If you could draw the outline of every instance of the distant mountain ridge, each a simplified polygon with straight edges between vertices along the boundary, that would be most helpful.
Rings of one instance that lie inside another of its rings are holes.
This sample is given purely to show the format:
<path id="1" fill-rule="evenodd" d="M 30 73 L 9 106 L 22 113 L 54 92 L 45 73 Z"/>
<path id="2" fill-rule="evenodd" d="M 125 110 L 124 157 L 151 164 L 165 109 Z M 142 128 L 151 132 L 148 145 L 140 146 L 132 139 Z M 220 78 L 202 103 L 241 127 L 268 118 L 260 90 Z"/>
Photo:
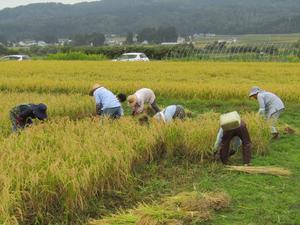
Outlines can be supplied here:
<path id="1" fill-rule="evenodd" d="M 66 5 L 58 3 L 49 3 L 33 4 L 10 9 L 5 9 L 0 11 L 0 36 L 4 36 L 9 39 L 22 39 L 26 38 L 41 39 L 48 36 L 64 37 L 68 37 L 75 34 L 96 32 L 103 33 L 109 33 L 124 34 L 129 31 L 136 32 L 146 27 L 157 27 L 163 25 L 171 25 L 176 27 L 179 33 L 183 35 L 197 33 L 235 34 L 258 33 L 293 33 L 300 32 L 300 1 L 288 0 L 101 0 L 103 1 L 88 2 L 71 5 Z"/>

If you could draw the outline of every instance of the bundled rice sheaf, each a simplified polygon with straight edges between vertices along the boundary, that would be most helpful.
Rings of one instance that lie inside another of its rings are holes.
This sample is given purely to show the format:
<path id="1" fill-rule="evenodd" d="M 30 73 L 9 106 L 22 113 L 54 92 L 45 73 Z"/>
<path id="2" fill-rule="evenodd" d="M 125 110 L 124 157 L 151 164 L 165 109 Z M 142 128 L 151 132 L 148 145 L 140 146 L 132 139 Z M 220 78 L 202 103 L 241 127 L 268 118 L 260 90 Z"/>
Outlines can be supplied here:
<path id="1" fill-rule="evenodd" d="M 213 218 L 213 213 L 218 210 L 228 207 L 230 203 L 230 197 L 224 193 L 208 193 L 188 192 L 184 192 L 177 195 L 163 199 L 161 204 L 153 204 L 151 205 L 141 204 L 135 209 L 131 210 L 127 213 L 123 212 L 119 214 L 99 220 L 94 220 L 89 223 L 92 225 L 124 225 L 124 218 L 132 217 L 132 220 L 126 224 L 147 225 L 186 225 L 197 222 L 201 222 L 209 220 Z"/>
<path id="2" fill-rule="evenodd" d="M 188 192 L 184 192 L 174 196 L 166 199 L 163 203 L 164 207 L 170 208 L 174 210 L 180 210 L 196 215 L 201 218 L 208 219 L 210 216 L 211 211 L 216 210 L 223 208 L 228 207 L 230 202 L 230 197 L 223 193 L 208 193 Z"/>
<path id="3" fill-rule="evenodd" d="M 278 176 L 289 176 L 292 174 L 291 171 L 283 168 L 278 167 L 266 166 L 228 166 L 227 169 L 232 171 L 236 171 L 248 173 L 253 174 L 268 174 Z"/>
<path id="4" fill-rule="evenodd" d="M 155 218 L 148 216 L 144 216 L 138 221 L 137 221 L 136 225 L 183 225 L 183 224 L 180 220 L 174 219 L 166 219 L 168 218 L 161 219 Z"/>
<path id="5" fill-rule="evenodd" d="M 289 126 L 286 126 L 284 129 L 284 133 L 290 135 L 292 135 L 296 133 L 296 129 Z"/>
<path id="6" fill-rule="evenodd" d="M 182 213 L 171 210 L 160 205 L 152 204 L 154 205 L 146 205 L 142 204 L 138 208 L 134 210 L 134 213 L 139 216 L 139 218 L 136 223 L 138 225 L 164 225 L 165 223 L 169 223 L 177 221 L 183 216 L 184 216 Z"/>

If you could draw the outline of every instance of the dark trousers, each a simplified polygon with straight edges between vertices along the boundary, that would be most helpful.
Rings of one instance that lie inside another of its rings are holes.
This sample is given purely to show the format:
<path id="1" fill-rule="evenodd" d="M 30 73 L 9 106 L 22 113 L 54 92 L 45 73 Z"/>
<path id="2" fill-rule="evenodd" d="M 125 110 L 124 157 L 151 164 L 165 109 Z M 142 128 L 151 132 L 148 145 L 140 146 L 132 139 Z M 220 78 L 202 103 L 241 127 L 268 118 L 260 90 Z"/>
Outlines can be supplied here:
<path id="1" fill-rule="evenodd" d="M 246 164 L 250 163 L 251 158 L 252 146 L 250 137 L 245 123 L 242 120 L 240 127 L 232 130 L 226 131 L 224 131 L 221 143 L 220 154 L 221 161 L 225 164 L 227 164 L 230 154 L 230 143 L 233 137 L 237 136 L 241 139 L 242 143 L 243 153 L 243 160 L 244 164 Z"/>
<path id="2" fill-rule="evenodd" d="M 176 108 L 175 115 L 174 113 L 173 119 L 177 119 L 176 118 L 183 120 L 186 116 L 185 110 L 184 110 L 183 106 L 179 105 L 177 105 Z"/>
<path id="3" fill-rule="evenodd" d="M 27 126 L 30 126 L 33 122 L 31 118 L 23 119 L 25 122 L 19 122 L 18 124 L 17 119 L 17 115 L 15 113 L 11 112 L 10 113 L 10 118 L 12 125 L 12 131 L 14 132 L 18 132 L 18 130 L 22 130 L 23 129 Z"/>
<path id="4" fill-rule="evenodd" d="M 161 111 L 157 105 L 156 100 L 154 100 L 154 101 L 151 105 L 151 106 L 155 112 L 156 113 L 160 112 Z"/>

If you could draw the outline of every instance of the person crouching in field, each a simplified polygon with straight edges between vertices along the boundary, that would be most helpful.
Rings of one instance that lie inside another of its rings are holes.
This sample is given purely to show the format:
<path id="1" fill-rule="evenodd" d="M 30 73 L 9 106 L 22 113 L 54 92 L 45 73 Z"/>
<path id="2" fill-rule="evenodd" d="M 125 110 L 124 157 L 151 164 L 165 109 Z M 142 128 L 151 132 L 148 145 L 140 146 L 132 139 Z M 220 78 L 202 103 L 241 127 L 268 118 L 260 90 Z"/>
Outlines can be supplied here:
<path id="1" fill-rule="evenodd" d="M 90 96 L 94 96 L 96 104 L 96 111 L 97 115 L 103 116 L 107 116 L 113 119 L 115 119 L 119 118 L 124 115 L 124 112 L 120 102 L 116 96 L 109 90 L 98 84 L 94 84 L 89 94 Z"/>
<path id="2" fill-rule="evenodd" d="M 184 106 L 178 105 L 172 105 L 168 106 L 160 112 L 156 113 L 154 116 L 154 118 L 158 121 L 162 121 L 166 123 L 170 122 L 176 119 L 180 119 L 182 120 L 186 117 L 186 113 L 183 107 Z"/>
<path id="3" fill-rule="evenodd" d="M 156 112 L 154 113 L 160 112 L 160 110 L 156 103 L 156 97 L 154 93 L 151 89 L 145 88 L 143 88 L 135 92 L 135 94 L 128 96 L 127 101 L 132 110 L 132 115 L 134 116 L 139 114 L 143 112 L 144 110 L 144 104 L 146 103 L 150 104 L 153 109 Z"/>
<path id="4" fill-rule="evenodd" d="M 228 127 L 226 123 L 222 124 L 222 115 L 221 118 L 221 128 L 220 128 L 218 133 L 217 138 L 215 145 L 215 151 L 219 151 L 220 157 L 221 160 L 223 164 L 227 164 L 230 156 L 232 156 L 236 152 L 238 148 L 242 145 L 243 153 L 243 162 L 246 167 L 250 164 L 252 151 L 252 145 L 249 133 L 245 122 L 241 120 L 240 121 L 239 115 L 235 112 L 234 112 L 236 116 L 238 119 L 234 121 L 234 125 L 229 125 Z M 233 142 L 233 149 L 230 149 L 230 143 Z M 223 116 L 227 116 L 228 115 L 232 116 L 232 113 L 231 113 L 223 115 Z"/>
<path id="5" fill-rule="evenodd" d="M 279 138 L 279 133 L 275 126 L 276 126 L 277 121 L 281 114 L 285 109 L 284 103 L 282 101 L 278 96 L 270 92 L 265 91 L 261 89 L 258 87 L 252 87 L 249 94 L 249 97 L 257 100 L 259 104 L 259 109 L 258 113 L 263 116 L 268 120 L 271 121 L 271 132 L 273 136 L 274 140 Z"/>
<path id="6" fill-rule="evenodd" d="M 33 123 L 32 120 L 36 118 L 40 120 L 44 120 L 47 119 L 47 107 L 45 104 L 39 103 L 41 104 L 21 104 L 16 106 L 10 110 L 10 119 L 12 124 L 12 128 L 13 132 L 16 132 L 23 129 L 28 126 L 29 126 Z"/>

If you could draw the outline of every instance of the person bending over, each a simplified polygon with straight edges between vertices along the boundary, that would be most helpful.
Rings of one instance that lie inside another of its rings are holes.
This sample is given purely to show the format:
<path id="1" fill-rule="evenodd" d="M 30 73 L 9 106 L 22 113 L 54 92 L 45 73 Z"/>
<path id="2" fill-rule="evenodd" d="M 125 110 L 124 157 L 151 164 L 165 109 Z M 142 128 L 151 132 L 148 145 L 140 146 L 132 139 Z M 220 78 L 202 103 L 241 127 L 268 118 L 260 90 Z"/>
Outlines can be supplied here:
<path id="1" fill-rule="evenodd" d="M 273 136 L 273 139 L 278 139 L 279 137 L 279 133 L 276 127 L 276 125 L 277 121 L 282 113 L 285 109 L 284 103 L 282 101 L 278 96 L 270 92 L 265 91 L 261 89 L 258 87 L 252 87 L 249 94 L 249 97 L 257 100 L 259 104 L 259 109 L 258 113 L 263 116 L 265 117 L 265 119 L 271 122 L 271 132 Z"/>
<path id="2" fill-rule="evenodd" d="M 156 103 L 156 97 L 154 93 L 151 89 L 145 88 L 143 88 L 135 92 L 135 94 L 128 96 L 127 101 L 132 110 L 132 115 L 134 116 L 140 114 L 144 111 L 144 105 L 146 104 L 150 104 L 153 109 L 156 112 L 154 113 L 160 112 L 160 110 Z"/>
<path id="3" fill-rule="evenodd" d="M 166 123 L 170 122 L 176 119 L 180 119 L 183 120 L 186 116 L 185 110 L 184 109 L 182 105 L 171 105 L 169 106 L 168 106 L 160 112 L 156 113 L 154 116 L 154 118 L 158 121 L 162 121 Z"/>
<path id="4" fill-rule="evenodd" d="M 232 113 L 226 115 L 230 115 L 226 122 L 222 123 L 222 115 L 221 118 L 221 128 L 219 131 L 215 147 L 219 148 L 220 158 L 223 164 L 227 164 L 230 156 L 233 155 L 240 145 L 242 145 L 243 153 L 243 162 L 245 166 L 249 165 L 251 160 L 252 149 L 252 145 L 249 133 L 245 122 L 241 120 L 238 114 L 234 112 L 237 119 L 231 119 Z M 234 150 L 230 150 L 230 144 L 233 140 L 234 146 Z"/>
<path id="5" fill-rule="evenodd" d="M 119 118 L 124 115 L 122 107 L 120 102 L 116 96 L 109 90 L 98 84 L 94 84 L 89 94 L 90 96 L 94 96 L 96 104 L 96 113 L 101 116 L 107 116 L 113 119 L 115 119 Z"/>
<path id="6" fill-rule="evenodd" d="M 10 110 L 10 119 L 12 124 L 12 128 L 13 132 L 16 132 L 23 129 L 28 126 L 29 126 L 33 123 L 32 119 L 36 119 L 43 120 L 47 119 L 47 107 L 45 104 L 41 103 L 39 104 L 21 104 L 16 106 Z"/>

